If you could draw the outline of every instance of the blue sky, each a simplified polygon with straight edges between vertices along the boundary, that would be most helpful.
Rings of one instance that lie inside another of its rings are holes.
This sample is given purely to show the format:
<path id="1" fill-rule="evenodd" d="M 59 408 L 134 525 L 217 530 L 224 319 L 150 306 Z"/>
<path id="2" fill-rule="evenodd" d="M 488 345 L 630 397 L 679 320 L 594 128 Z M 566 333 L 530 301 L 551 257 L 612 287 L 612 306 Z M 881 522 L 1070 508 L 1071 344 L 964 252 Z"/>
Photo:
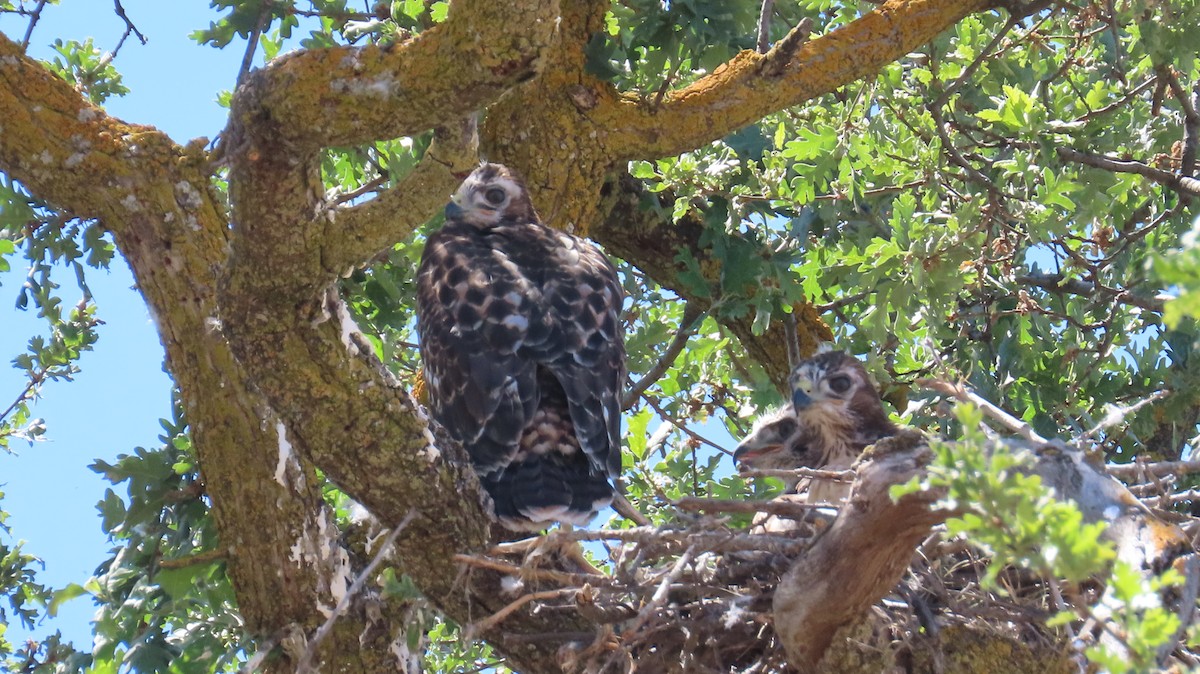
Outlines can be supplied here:
<path id="1" fill-rule="evenodd" d="M 75 382 L 49 383 L 33 413 L 47 422 L 46 440 L 31 447 L 14 445 L 17 455 L 0 455 L 0 491 L 7 493 L 0 506 L 10 511 L 13 534 L 26 541 L 25 552 L 40 557 L 47 567 L 38 580 L 54 587 L 86 581 L 109 553 L 95 506 L 109 485 L 86 467 L 98 458 L 110 461 L 138 446 L 158 447 L 159 418 L 169 416 L 171 381 L 163 371 L 163 349 L 144 303 L 122 258 L 116 259 L 110 272 L 92 270 L 88 280 L 98 307 L 100 342 L 84 356 Z M 217 18 L 205 0 L 121 0 L 128 17 L 149 40 L 146 46 L 128 38 L 115 63 L 131 93 L 107 101 L 107 112 L 126 121 L 155 126 L 180 143 L 202 136 L 212 138 L 224 128 L 227 114 L 216 102 L 217 93 L 233 87 L 244 51 L 244 43 L 235 42 L 224 50 L 198 46 L 186 36 Z M 57 38 L 85 41 L 90 36 L 100 50 L 114 47 L 126 28 L 108 0 L 63 0 L 61 5 L 48 7 L 33 35 L 29 52 L 40 58 L 54 57 L 50 44 Z M 45 324 L 35 314 L 12 309 L 26 270 L 19 268 L 0 276 L 0 354 L 5 362 L 24 351 L 28 338 L 45 332 Z M 47 620 L 27 636 L 44 636 L 58 629 L 83 650 L 90 644 L 93 604 L 85 597 L 64 604 L 57 619 Z M 26 384 L 18 372 L 0 363 L 0 409 L 6 406 Z M 0 14 L 0 31 L 19 41 L 28 23 Z M 703 435 L 731 447 L 734 443 L 716 421 L 696 428 Z M 71 306 L 80 299 L 69 270 L 63 270 L 64 304 Z M 27 633 L 11 624 L 7 638 L 18 644 Z M 720 474 L 732 472 L 732 461 L 722 460 Z"/>
<path id="2" fill-rule="evenodd" d="M 108 546 L 94 507 L 108 484 L 86 467 L 97 457 L 109 460 L 138 446 L 158 446 L 159 419 L 169 415 L 171 382 L 164 371 L 161 343 L 124 261 L 117 258 L 110 272 L 92 271 L 88 278 L 98 306 L 100 342 L 81 360 L 82 371 L 75 382 L 48 384 L 33 413 L 47 421 L 47 440 L 31 447 L 14 443 L 17 455 L 0 455 L 0 491 L 7 493 L 0 506 L 10 511 L 13 535 L 26 541 L 25 551 L 44 560 L 46 567 L 39 580 L 54 586 L 86 580 L 107 556 Z M 219 90 L 232 88 L 242 57 L 242 46 L 235 44 L 223 51 L 197 45 L 186 36 L 217 18 L 205 0 L 122 0 L 128 17 L 150 41 L 144 46 L 132 37 L 126 41 L 115 63 L 131 93 L 108 101 L 107 112 L 127 121 L 153 125 L 181 143 L 198 136 L 214 137 L 223 128 L 227 114 L 215 102 Z M 51 58 L 54 38 L 84 40 L 91 36 L 100 50 L 112 50 L 124 31 L 124 23 L 113 11 L 113 3 L 100 0 L 64 0 L 60 6 L 48 6 L 31 39 L 30 52 L 37 57 Z M 29 337 L 45 333 L 45 324 L 33 313 L 13 309 L 25 269 L 17 268 L 0 277 L 0 356 L 6 363 L 23 351 Z M 58 618 L 37 628 L 33 635 L 44 635 L 58 629 L 84 649 L 91 641 L 89 622 L 95 609 L 86 597 L 65 604 Z M 19 372 L 0 364 L 0 409 L 6 407 L 25 385 Z M 0 32 L 20 41 L 28 22 L 0 14 Z M 71 275 L 66 269 L 58 281 L 64 288 L 64 304 L 71 306 L 80 299 Z M 9 639 L 18 644 L 24 632 L 10 624 Z"/>

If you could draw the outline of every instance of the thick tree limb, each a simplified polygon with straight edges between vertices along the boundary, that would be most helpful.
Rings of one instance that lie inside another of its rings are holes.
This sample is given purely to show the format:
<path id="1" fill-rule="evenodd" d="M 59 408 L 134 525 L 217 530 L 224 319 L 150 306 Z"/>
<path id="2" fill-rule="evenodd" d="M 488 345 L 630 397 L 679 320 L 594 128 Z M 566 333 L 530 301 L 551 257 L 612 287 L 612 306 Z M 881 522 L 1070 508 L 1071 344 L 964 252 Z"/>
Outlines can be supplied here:
<path id="1" fill-rule="evenodd" d="M 461 0 L 451 4 L 449 19 L 398 46 L 336 47 L 301 51 L 278 59 L 251 76 L 262 107 L 254 112 L 269 119 L 281 138 L 298 151 L 313 151 L 320 147 L 357 144 L 418 133 L 489 103 L 514 84 L 534 76 L 542 49 L 553 41 L 559 11 L 558 0 L 527 0 L 499 3 L 482 0 Z"/>
<path id="2" fill-rule="evenodd" d="M 173 151 L 177 150 L 167 137 L 152 128 L 126 124 L 108 116 L 85 100 L 71 87 L 39 63 L 24 56 L 22 47 L 0 32 L 0 166 L 36 193 L 78 216 L 86 218 L 119 213 L 121 200 L 129 197 L 127 213 L 139 204 L 135 190 L 139 176 L 133 165 L 152 161 L 160 150 Z"/>
<path id="3" fill-rule="evenodd" d="M 747 50 L 692 85 L 666 95 L 663 101 L 628 95 L 584 72 L 584 48 L 592 34 L 601 29 L 607 3 L 590 0 L 563 4 L 562 38 L 537 79 L 522 85 L 489 109 L 481 138 L 484 155 L 522 170 L 539 212 L 551 225 L 583 234 L 605 215 L 597 209 L 603 177 L 620 164 L 631 159 L 654 159 L 692 150 L 781 109 L 800 104 L 866 76 L 924 44 L 964 16 L 989 6 L 986 0 L 891 0 L 845 27 L 805 43 L 802 30 L 793 31 L 791 40 L 782 40 L 770 56 Z M 539 125 L 531 129 L 528 119 L 539 119 Z"/>
<path id="4" fill-rule="evenodd" d="M 415 228 L 426 222 L 443 207 L 462 179 L 460 174 L 470 171 L 478 161 L 476 125 L 472 117 L 435 129 L 433 142 L 413 171 L 397 184 L 364 204 L 328 211 L 322 241 L 322 265 L 327 276 L 336 277 L 410 235 Z"/>
<path id="5" fill-rule="evenodd" d="M 335 589 L 344 579 L 332 514 L 323 504 L 312 463 L 291 453 L 286 432 L 258 393 L 248 387 L 248 375 L 234 357 L 222 334 L 215 289 L 229 244 L 228 220 L 210 186 L 210 167 L 200 142 L 181 149 L 154 128 L 128 125 L 87 104 L 72 87 L 18 50 L 0 34 L 0 169 L 30 188 L 39 197 L 82 217 L 97 217 L 111 231 L 156 319 L 171 372 L 180 391 L 222 540 L 227 567 L 247 629 L 254 634 L 269 635 L 289 625 L 320 621 L 320 606 L 333 607 Z M 321 656 L 360 646 L 340 632 L 323 647 Z M 362 626 L 357 617 L 346 624 Z"/>
<path id="6" fill-rule="evenodd" d="M 765 54 L 747 50 L 688 87 L 668 94 L 661 106 L 650 106 L 643 100 L 622 99 L 614 108 L 598 108 L 593 114 L 601 124 L 617 131 L 609 144 L 622 159 L 653 158 L 675 155 L 722 137 L 773 112 L 802 103 L 877 72 L 880 68 L 926 43 L 951 24 L 987 6 L 987 0 L 888 0 L 876 9 L 839 29 L 804 43 L 801 36 L 792 36 L 799 47 L 785 39 Z"/>
<path id="7" fill-rule="evenodd" d="M 946 513 L 932 509 L 938 495 L 929 493 L 911 494 L 894 503 L 889 493 L 890 487 L 916 476 L 932 456 L 920 435 L 910 432 L 877 444 L 869 460 L 860 467 L 853 491 L 836 520 L 807 553 L 800 557 L 780 582 L 774 597 L 775 627 L 788 652 L 791 664 L 803 672 L 816 667 L 839 628 L 859 618 L 863 611 L 895 586 L 910 562 L 916 545 L 927 536 L 931 527 L 945 519 Z"/>

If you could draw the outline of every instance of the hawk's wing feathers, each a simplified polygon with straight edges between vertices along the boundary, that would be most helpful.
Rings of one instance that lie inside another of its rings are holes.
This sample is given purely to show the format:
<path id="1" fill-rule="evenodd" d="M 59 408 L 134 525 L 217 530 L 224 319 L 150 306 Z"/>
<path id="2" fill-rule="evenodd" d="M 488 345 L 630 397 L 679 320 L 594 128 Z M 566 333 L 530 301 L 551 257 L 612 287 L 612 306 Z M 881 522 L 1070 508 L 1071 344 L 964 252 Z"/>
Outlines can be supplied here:
<path id="1" fill-rule="evenodd" d="M 513 528 L 541 528 L 553 520 L 584 522 L 610 502 L 619 469 L 619 398 L 625 375 L 625 356 L 620 331 L 619 314 L 623 297 L 616 271 L 600 251 L 584 240 L 540 225 L 519 177 L 504 167 L 485 163 L 464 182 L 447 209 L 447 225 L 428 239 L 418 273 L 418 331 L 433 415 L 467 449 L 502 523 Z"/>

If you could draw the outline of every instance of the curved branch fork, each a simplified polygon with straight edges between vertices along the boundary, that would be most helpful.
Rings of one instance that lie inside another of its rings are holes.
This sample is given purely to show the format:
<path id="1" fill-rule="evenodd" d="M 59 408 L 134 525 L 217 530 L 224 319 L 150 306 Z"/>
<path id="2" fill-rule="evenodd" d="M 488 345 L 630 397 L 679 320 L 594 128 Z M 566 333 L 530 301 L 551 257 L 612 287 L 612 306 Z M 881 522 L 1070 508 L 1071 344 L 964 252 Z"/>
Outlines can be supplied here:
<path id="1" fill-rule="evenodd" d="M 378 249 L 404 236 L 403 227 L 425 220 L 446 201 L 454 162 L 427 155 L 414 179 L 376 197 L 390 207 L 337 209 L 327 204 L 318 168 L 319 148 L 367 142 L 420 132 L 460 118 L 491 102 L 514 84 L 536 74 L 537 61 L 555 35 L 558 0 L 521 0 L 499 4 L 487 0 L 463 0 L 453 3 L 448 21 L 395 47 L 341 47 L 300 52 L 252 73 L 237 90 L 225 142 L 230 170 L 232 221 L 230 253 L 217 294 L 225 336 L 253 386 L 271 407 L 260 413 L 279 415 L 291 446 L 384 522 L 397 523 L 411 510 L 417 512 L 395 547 L 406 571 L 426 594 L 458 619 L 466 619 L 467 599 L 461 589 L 451 597 L 457 571 L 451 561 L 454 554 L 484 546 L 490 533 L 477 482 L 460 448 L 433 433 L 421 409 L 374 356 L 333 287 L 339 266 L 360 264 Z M 391 242 L 384 239 L 387 222 L 396 224 Z"/>
<path id="2" fill-rule="evenodd" d="M 894 587 L 910 564 L 915 546 L 949 513 L 933 509 L 940 494 L 924 492 L 907 495 L 896 503 L 889 494 L 890 487 L 904 482 L 919 474 L 933 456 L 919 433 L 908 431 L 879 443 L 858 469 L 858 476 L 848 502 L 830 528 L 785 574 L 776 591 L 774 601 L 776 631 L 788 652 L 790 663 L 802 672 L 817 666 L 839 628 L 860 617 L 865 610 Z"/>

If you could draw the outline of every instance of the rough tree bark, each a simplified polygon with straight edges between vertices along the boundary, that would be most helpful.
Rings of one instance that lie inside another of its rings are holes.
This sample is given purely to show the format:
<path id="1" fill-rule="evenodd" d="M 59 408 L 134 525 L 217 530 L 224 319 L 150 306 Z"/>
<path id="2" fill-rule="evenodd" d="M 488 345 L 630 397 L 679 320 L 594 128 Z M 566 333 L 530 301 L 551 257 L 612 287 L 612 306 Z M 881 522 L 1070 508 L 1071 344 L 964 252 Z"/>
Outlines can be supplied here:
<path id="1" fill-rule="evenodd" d="M 246 629 L 269 645 L 312 633 L 346 590 L 350 565 L 315 479 L 318 467 L 385 523 L 416 513 L 397 546 L 402 566 L 435 605 L 463 624 L 503 607 L 496 574 L 475 573 L 464 583 L 451 557 L 488 543 L 488 520 L 477 498 L 477 486 L 459 448 L 433 438 L 420 407 L 359 345 L 344 306 L 331 290 L 339 274 L 365 261 L 435 213 L 476 156 L 470 137 L 455 120 L 488 106 L 481 142 L 489 158 L 512 164 L 528 176 L 538 208 L 558 226 L 595 232 L 601 241 L 668 287 L 675 275 L 667 249 L 638 242 L 696 245 L 686 226 L 652 229 L 631 207 L 637 186 L 620 180 L 602 200 L 606 176 L 628 159 L 653 159 L 698 147 L 778 109 L 802 103 L 871 73 L 987 3 L 983 0 L 892 0 L 835 32 L 808 41 L 790 40 L 765 55 L 748 52 L 658 103 L 625 94 L 583 72 L 583 49 L 609 4 L 605 1 L 455 0 L 448 21 L 394 48 L 340 47 L 292 54 L 251 75 L 237 93 L 218 157 L 206 156 L 203 140 L 180 147 L 159 131 L 107 116 L 0 34 L 0 168 L 57 209 L 102 222 L 129 263 L 158 327 L 183 399 Z M 319 149 L 415 134 L 440 125 L 437 140 L 412 175 L 371 202 L 346 209 L 326 205 L 317 165 Z M 403 636 L 402 624 L 381 625 L 354 606 L 317 656 L 341 671 L 381 672 L 393 667 L 386 644 Z M 550 630 L 546 621 L 527 610 L 515 612 L 500 628 L 486 635 L 514 667 L 528 672 L 557 671 L 554 644 L 504 636 Z M 787 366 L 783 349 L 733 326 L 777 380 Z M 210 184 L 218 161 L 230 166 L 231 214 Z M 269 664 L 271 671 L 290 671 L 295 653 L 284 652 Z M 584 620 L 556 618 L 555 630 L 592 628 Z"/>

